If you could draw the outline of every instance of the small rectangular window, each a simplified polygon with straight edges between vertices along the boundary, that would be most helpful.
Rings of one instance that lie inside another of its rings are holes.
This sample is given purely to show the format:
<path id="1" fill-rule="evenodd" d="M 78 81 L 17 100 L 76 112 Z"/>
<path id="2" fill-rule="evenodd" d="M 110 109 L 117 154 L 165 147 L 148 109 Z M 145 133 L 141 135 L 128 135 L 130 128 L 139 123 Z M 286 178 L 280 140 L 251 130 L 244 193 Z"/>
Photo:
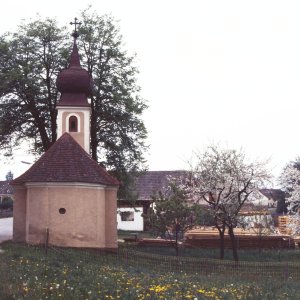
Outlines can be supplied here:
<path id="1" fill-rule="evenodd" d="M 121 212 L 121 221 L 134 221 L 134 212 L 128 211 L 123 211 L 125 212 Z"/>

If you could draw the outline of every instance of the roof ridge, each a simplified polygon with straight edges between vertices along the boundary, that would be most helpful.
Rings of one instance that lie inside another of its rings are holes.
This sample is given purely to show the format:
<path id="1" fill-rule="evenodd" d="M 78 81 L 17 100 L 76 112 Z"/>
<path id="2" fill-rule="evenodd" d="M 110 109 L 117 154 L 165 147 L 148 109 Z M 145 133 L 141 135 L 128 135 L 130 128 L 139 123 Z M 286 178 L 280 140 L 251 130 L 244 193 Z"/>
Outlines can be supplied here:
<path id="1" fill-rule="evenodd" d="M 65 133 L 21 176 L 20 176 L 12 181 L 12 185 L 18 185 L 23 184 L 26 182 L 75 182 L 94 183 L 117 186 L 120 184 L 118 180 L 112 176 L 94 160 L 91 157 L 76 141 L 70 134 Z"/>

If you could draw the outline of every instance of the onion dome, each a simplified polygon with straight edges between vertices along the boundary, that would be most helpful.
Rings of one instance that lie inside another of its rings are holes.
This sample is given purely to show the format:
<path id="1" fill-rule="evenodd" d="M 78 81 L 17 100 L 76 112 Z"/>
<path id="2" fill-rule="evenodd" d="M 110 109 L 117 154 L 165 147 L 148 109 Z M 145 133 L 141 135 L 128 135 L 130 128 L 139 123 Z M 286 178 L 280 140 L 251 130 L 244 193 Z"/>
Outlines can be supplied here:
<path id="1" fill-rule="evenodd" d="M 87 98 L 91 93 L 92 87 L 92 81 L 91 77 L 87 71 L 81 67 L 79 55 L 75 39 L 74 43 L 73 50 L 72 50 L 70 63 L 68 68 L 61 71 L 58 76 L 57 81 L 57 87 L 60 93 L 61 93 L 61 97 L 58 106 L 89 106 Z"/>

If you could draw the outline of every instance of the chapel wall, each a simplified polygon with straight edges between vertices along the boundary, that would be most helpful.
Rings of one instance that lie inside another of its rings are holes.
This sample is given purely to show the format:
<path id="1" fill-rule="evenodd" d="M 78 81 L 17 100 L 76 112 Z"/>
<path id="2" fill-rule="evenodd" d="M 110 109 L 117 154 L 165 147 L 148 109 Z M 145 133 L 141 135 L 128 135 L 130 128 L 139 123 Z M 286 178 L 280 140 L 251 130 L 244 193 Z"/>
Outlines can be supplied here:
<path id="1" fill-rule="evenodd" d="M 106 221 L 116 220 L 116 208 L 113 212 L 109 205 L 109 211 L 106 213 L 106 193 L 104 187 L 58 186 L 54 187 L 49 186 L 45 187 L 31 187 L 28 194 L 29 198 L 28 203 L 27 237 L 26 241 L 31 244 L 44 244 L 46 240 L 46 230 L 49 229 L 49 244 L 64 247 L 99 248 L 111 248 L 111 245 L 107 246 L 106 239 Z M 116 232 L 113 237 L 116 241 Z"/>
<path id="2" fill-rule="evenodd" d="M 26 195 L 27 191 L 25 187 L 20 188 L 20 187 L 16 188 L 15 186 L 14 196 L 13 213 L 13 241 L 16 242 L 25 242 L 26 240 Z"/>
<path id="3" fill-rule="evenodd" d="M 117 193 L 117 189 L 115 188 L 107 188 L 106 191 L 106 207 L 105 224 L 106 246 L 106 248 L 115 249 L 118 247 L 117 242 Z"/>
<path id="4" fill-rule="evenodd" d="M 92 248 L 105 248 L 105 232 L 103 218 L 105 207 L 105 197 L 104 190 L 97 188 L 64 187 L 52 189 L 49 195 L 51 200 L 50 205 L 50 223 L 49 225 L 50 235 L 49 239 L 50 243 L 60 246 Z M 67 211 L 63 214 L 59 214 L 59 210 L 63 208 Z"/>
<path id="5" fill-rule="evenodd" d="M 26 222 L 26 242 L 33 244 L 44 244 L 46 240 L 46 232 L 48 221 L 48 189 L 43 187 L 27 187 L 27 198 L 26 215 L 27 213 Z"/>

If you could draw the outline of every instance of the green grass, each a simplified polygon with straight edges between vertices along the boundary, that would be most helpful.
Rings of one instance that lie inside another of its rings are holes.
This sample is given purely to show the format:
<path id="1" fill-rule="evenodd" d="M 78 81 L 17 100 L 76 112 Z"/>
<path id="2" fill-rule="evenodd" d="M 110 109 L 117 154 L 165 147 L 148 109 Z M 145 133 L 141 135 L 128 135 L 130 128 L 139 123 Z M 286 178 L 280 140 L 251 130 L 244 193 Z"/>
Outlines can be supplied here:
<path id="1" fill-rule="evenodd" d="M 188 262 L 188 258 L 179 260 L 175 257 L 167 256 L 160 256 L 149 253 L 141 253 L 139 249 L 129 250 L 121 248 L 118 254 L 113 254 L 80 250 L 64 249 L 49 249 L 47 256 L 42 248 L 6 242 L 0 246 L 5 251 L 0 254 L 0 299 L 125 299 L 262 299 L 300 299 L 299 290 L 299 277 L 290 272 L 286 274 L 276 273 L 275 277 L 271 272 L 277 265 L 281 268 L 282 264 L 274 263 L 269 273 L 258 276 L 252 272 L 242 274 L 237 271 L 233 262 L 224 262 L 224 264 L 217 260 L 190 258 L 193 263 L 204 263 L 201 268 L 192 272 L 186 271 L 183 264 Z M 204 264 L 207 269 L 203 269 Z"/>
<path id="2" fill-rule="evenodd" d="M 128 238 L 135 238 L 133 237 L 137 236 L 137 238 L 152 238 L 155 236 L 149 232 L 141 231 L 132 231 L 118 230 L 118 237 L 119 239 Z"/>
<path id="3" fill-rule="evenodd" d="M 290 249 L 292 250 L 284 249 L 279 250 L 265 249 L 261 249 L 260 251 L 257 249 L 245 250 L 241 249 L 243 250 L 238 250 L 239 258 L 242 261 L 267 262 L 300 262 L 300 249 Z M 219 249 L 190 248 L 179 248 L 179 255 L 183 257 L 204 258 L 219 259 L 220 256 Z M 138 251 L 156 254 L 173 256 L 177 254 L 176 253 L 174 248 L 164 247 L 152 247 L 140 246 L 132 244 L 131 248 Z M 225 249 L 225 260 L 233 260 L 232 249 Z"/>

